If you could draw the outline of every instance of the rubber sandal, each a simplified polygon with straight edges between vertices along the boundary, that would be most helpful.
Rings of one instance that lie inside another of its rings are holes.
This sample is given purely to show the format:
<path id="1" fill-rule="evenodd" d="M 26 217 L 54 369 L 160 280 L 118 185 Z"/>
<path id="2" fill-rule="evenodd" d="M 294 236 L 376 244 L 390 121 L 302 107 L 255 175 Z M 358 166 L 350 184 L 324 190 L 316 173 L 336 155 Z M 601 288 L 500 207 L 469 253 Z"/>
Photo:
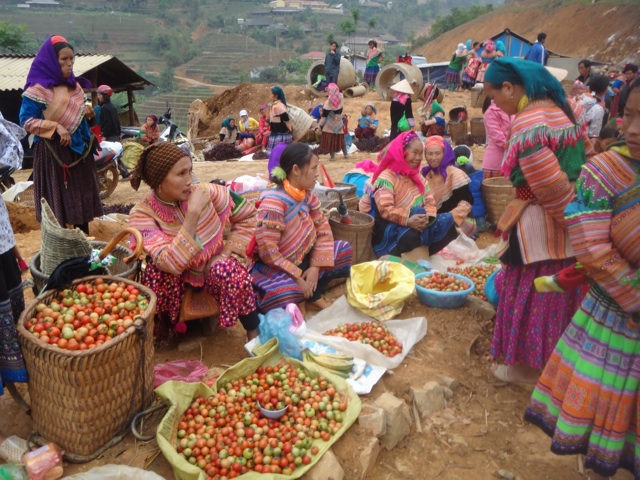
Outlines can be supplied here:
<path id="1" fill-rule="evenodd" d="M 495 378 L 502 382 L 516 385 L 529 386 L 533 386 L 537 385 L 537 381 L 532 382 L 522 381 L 517 381 L 510 378 L 509 373 L 509 366 L 502 364 L 495 367 L 497 368 L 492 368 L 492 372 Z"/>

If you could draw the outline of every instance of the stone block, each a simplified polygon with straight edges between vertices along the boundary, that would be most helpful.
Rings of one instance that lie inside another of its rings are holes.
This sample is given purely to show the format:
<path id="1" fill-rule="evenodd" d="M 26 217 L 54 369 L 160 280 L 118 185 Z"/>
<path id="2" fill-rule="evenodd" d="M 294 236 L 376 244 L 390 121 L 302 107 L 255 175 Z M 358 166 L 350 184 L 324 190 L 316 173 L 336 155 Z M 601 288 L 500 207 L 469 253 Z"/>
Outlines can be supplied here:
<path id="1" fill-rule="evenodd" d="M 361 427 L 376 437 L 380 437 L 386 433 L 386 420 L 384 411 L 380 406 L 369 404 L 364 404 L 358 418 L 358 422 Z"/>
<path id="2" fill-rule="evenodd" d="M 202 339 L 195 339 L 191 339 L 183 341 L 179 343 L 177 348 L 179 352 L 184 353 L 195 351 L 200 351 Z"/>
<path id="3" fill-rule="evenodd" d="M 343 469 L 334 453 L 329 449 L 320 459 L 316 465 L 307 473 L 302 477 L 302 480 L 344 480 L 345 474 Z"/>
<path id="4" fill-rule="evenodd" d="M 459 385 L 459 383 L 457 380 L 447 376 L 443 375 L 438 375 L 438 380 L 441 385 L 448 388 L 453 391 L 455 391 Z"/>
<path id="5" fill-rule="evenodd" d="M 442 387 L 443 393 L 446 400 L 450 400 L 453 396 L 453 391 L 447 387 Z"/>
<path id="6" fill-rule="evenodd" d="M 445 399 L 443 389 L 436 381 L 429 381 L 422 388 L 410 387 L 410 392 L 421 416 L 428 416 L 445 408 Z"/>
<path id="7" fill-rule="evenodd" d="M 376 399 L 375 404 L 383 409 L 385 413 L 386 423 L 386 431 L 385 435 L 381 437 L 381 446 L 388 450 L 393 449 L 396 445 L 410 433 L 411 424 L 412 420 L 409 407 L 406 403 L 388 392 L 386 392 Z"/>
<path id="8" fill-rule="evenodd" d="M 370 474 L 375 467 L 380 451 L 380 444 L 377 438 L 370 437 L 366 442 L 364 450 L 360 454 L 359 461 L 361 468 L 361 474 L 360 479 L 363 480 L 370 477 Z"/>
<path id="9" fill-rule="evenodd" d="M 496 313 L 495 308 L 491 304 L 473 296 L 469 296 L 467 300 L 466 306 L 468 307 L 475 313 L 487 320 L 491 320 L 495 317 Z"/>

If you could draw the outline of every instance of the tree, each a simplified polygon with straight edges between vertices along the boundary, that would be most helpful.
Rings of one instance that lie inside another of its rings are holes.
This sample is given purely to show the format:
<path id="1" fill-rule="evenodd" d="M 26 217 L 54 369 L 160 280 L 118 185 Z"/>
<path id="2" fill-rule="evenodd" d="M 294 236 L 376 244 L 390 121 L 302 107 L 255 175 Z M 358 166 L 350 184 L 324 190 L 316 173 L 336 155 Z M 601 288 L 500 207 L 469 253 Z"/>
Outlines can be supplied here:
<path id="1" fill-rule="evenodd" d="M 335 41 L 335 37 L 334 37 L 333 33 L 328 33 L 326 37 L 326 41 L 329 45 Z"/>
<path id="2" fill-rule="evenodd" d="M 375 29 L 377 25 L 377 19 L 374 17 L 373 17 L 368 20 L 367 28 L 367 32 L 369 35 L 370 31 L 370 30 Z"/>
<path id="3" fill-rule="evenodd" d="M 353 8 L 351 11 L 351 13 L 355 29 L 357 30 L 357 28 L 358 22 L 361 17 L 361 11 L 357 8 Z"/>
<path id="4" fill-rule="evenodd" d="M 158 87 L 161 91 L 165 92 L 169 92 L 174 90 L 176 86 L 175 75 L 175 71 L 172 67 L 168 66 L 162 70 L 158 83 Z"/>
<path id="5" fill-rule="evenodd" d="M 347 44 L 349 38 L 356 33 L 356 27 L 352 19 L 345 19 L 340 23 L 339 27 L 341 31 L 347 38 Z"/>
<path id="6" fill-rule="evenodd" d="M 10 22 L 0 21 L 0 51 L 11 53 L 27 53 L 34 50 L 34 45 L 32 33 L 28 32 L 25 24 L 14 24 Z"/>

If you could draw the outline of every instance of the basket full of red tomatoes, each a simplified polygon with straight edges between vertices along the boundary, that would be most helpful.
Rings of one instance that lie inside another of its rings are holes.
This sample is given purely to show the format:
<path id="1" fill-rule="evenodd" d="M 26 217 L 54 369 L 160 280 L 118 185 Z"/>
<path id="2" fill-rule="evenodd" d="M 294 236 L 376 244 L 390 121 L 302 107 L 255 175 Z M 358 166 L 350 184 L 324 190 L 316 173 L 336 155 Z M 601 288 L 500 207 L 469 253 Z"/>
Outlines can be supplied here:
<path id="1" fill-rule="evenodd" d="M 448 309 L 461 307 L 466 301 L 469 294 L 475 290 L 474 282 L 468 278 L 458 274 L 434 271 L 416 275 L 416 292 L 420 301 L 430 307 Z"/>
<path id="2" fill-rule="evenodd" d="M 88 461 L 96 456 L 119 435 L 135 414 L 149 405 L 153 398 L 153 322 L 156 300 L 154 293 L 142 285 L 127 279 L 105 276 L 92 276 L 74 281 L 66 289 L 58 291 L 46 291 L 24 310 L 17 324 L 18 335 L 29 376 L 29 392 L 34 430 L 47 440 L 58 444 L 72 461 Z"/>

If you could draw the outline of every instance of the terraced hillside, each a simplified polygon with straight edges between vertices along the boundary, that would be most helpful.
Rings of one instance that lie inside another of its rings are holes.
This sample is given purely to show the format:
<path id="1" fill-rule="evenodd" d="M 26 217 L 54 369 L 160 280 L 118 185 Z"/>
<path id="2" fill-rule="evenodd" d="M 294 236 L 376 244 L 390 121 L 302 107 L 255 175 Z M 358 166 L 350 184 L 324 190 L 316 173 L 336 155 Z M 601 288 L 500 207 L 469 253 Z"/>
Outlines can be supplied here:
<path id="1" fill-rule="evenodd" d="M 260 43 L 247 36 L 236 34 L 225 34 L 215 33 L 207 35 L 206 43 L 202 48 L 202 52 L 195 58 L 179 67 L 187 77 L 214 84 L 227 85 L 236 85 L 242 81 L 242 76 L 255 67 L 274 65 L 284 58 L 291 56 L 291 51 L 277 51 L 272 47 Z"/>

